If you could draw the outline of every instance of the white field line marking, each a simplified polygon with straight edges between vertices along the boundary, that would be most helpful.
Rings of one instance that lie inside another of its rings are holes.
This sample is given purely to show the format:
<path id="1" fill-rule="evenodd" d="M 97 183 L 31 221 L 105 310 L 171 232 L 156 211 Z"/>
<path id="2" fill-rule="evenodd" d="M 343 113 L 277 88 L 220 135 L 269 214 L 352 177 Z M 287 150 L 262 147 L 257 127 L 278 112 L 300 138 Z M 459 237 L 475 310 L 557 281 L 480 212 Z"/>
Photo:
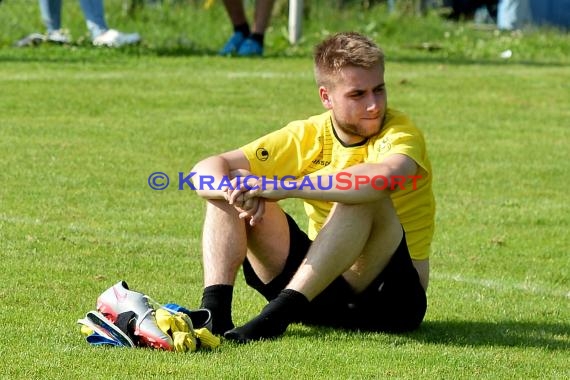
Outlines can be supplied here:
<path id="1" fill-rule="evenodd" d="M 504 291 L 518 290 L 523 292 L 532 294 L 566 298 L 570 299 L 570 291 L 551 289 L 529 283 L 511 283 L 489 279 L 469 278 L 457 274 L 433 273 L 429 274 L 432 279 L 472 284 L 488 288 Z M 117 234 L 72 223 L 68 227 L 69 231 L 87 233 L 126 240 L 136 239 L 138 241 L 144 241 L 148 243 L 175 243 L 187 246 L 199 243 L 197 238 L 177 238 L 162 235 L 156 236 L 150 236 L 138 234 L 126 233 Z M 15 224 L 39 225 L 52 224 L 56 225 L 58 223 L 47 223 L 43 220 L 38 218 L 22 217 L 15 217 L 4 214 L 0 214 L 0 221 Z"/>
<path id="2" fill-rule="evenodd" d="M 499 281 L 490 279 L 468 278 L 460 275 L 454 274 L 456 275 L 437 273 L 431 273 L 430 277 L 437 280 L 452 281 L 476 285 L 501 291 L 507 291 L 516 290 L 535 295 L 543 295 L 557 297 L 570 298 L 570 291 L 552 289 L 529 283 L 511 283 L 503 281 Z"/>
<path id="3" fill-rule="evenodd" d="M 294 78 L 308 78 L 313 76 L 311 72 L 304 73 L 306 72 L 262 72 L 244 71 L 242 72 L 230 72 L 225 75 L 229 78 L 256 78 L 271 79 Z"/>
<path id="4" fill-rule="evenodd" d="M 108 72 L 102 73 L 98 72 L 70 74 L 51 72 L 29 73 L 18 73 L 14 74 L 12 73 L 4 76 L 0 76 L 0 82 L 16 82 L 41 81 L 52 82 L 64 78 L 68 80 L 108 80 L 128 78 L 134 74 L 127 72 Z"/>
<path id="5" fill-rule="evenodd" d="M 6 76 L 0 75 L 0 82 L 24 82 L 41 80 L 50 82 L 59 80 L 65 77 L 66 80 L 106 80 L 135 78 L 135 74 L 127 71 L 104 72 L 94 72 L 71 74 L 56 73 L 51 71 L 43 73 L 12 73 Z M 274 79 L 313 78 L 310 70 L 306 72 L 252 71 L 237 71 L 233 72 L 221 71 L 214 71 L 202 73 L 202 77 L 225 77 L 230 79 L 251 78 Z M 153 73 L 137 73 L 136 78 L 152 78 L 167 77 L 171 78 L 177 74 L 167 73 L 169 74 Z"/>
<path id="6" fill-rule="evenodd" d="M 39 225 L 46 224 L 42 220 L 38 218 L 22 217 L 17 217 L 11 216 L 4 214 L 0 214 L 0 221 L 5 222 L 16 224 L 20 224 Z"/>

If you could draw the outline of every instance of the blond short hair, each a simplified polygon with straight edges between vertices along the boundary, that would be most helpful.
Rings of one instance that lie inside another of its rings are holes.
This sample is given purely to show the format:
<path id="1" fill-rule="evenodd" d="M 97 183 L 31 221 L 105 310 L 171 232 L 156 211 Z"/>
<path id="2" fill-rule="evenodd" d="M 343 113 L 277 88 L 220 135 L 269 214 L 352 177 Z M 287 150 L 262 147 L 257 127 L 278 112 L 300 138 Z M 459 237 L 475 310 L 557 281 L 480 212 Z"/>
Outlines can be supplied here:
<path id="1" fill-rule="evenodd" d="M 335 82 L 335 77 L 344 67 L 351 66 L 366 68 L 371 68 L 379 64 L 381 70 L 384 70 L 384 54 L 380 47 L 373 41 L 369 38 L 361 34 L 354 32 L 338 33 L 326 39 L 317 45 L 314 50 L 314 68 L 315 78 L 318 86 L 332 86 Z"/>

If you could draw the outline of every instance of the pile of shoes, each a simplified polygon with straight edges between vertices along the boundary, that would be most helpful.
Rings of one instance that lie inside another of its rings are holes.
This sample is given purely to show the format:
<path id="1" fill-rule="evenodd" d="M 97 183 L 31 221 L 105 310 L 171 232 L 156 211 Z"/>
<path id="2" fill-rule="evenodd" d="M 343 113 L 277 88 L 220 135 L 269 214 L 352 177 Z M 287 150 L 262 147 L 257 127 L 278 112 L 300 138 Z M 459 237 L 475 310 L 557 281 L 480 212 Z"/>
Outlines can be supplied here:
<path id="1" fill-rule="evenodd" d="M 220 339 L 211 333 L 211 312 L 206 309 L 189 310 L 177 304 L 153 305 L 150 298 L 142 293 L 130 290 L 125 281 L 120 281 L 100 295 L 97 300 L 96 309 L 87 313 L 85 317 L 77 321 L 81 326 L 81 332 L 90 344 L 131 347 L 145 347 L 170 351 L 185 352 L 193 352 L 201 348 L 212 349 L 220 346 Z"/>

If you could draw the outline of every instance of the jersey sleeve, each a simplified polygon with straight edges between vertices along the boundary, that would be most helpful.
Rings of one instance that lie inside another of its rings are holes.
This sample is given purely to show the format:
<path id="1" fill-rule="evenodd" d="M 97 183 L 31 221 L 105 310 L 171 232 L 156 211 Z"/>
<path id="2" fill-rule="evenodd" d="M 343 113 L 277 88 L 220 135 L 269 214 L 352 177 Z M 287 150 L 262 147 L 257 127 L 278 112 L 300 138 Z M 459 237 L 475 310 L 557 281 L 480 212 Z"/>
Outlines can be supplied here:
<path id="1" fill-rule="evenodd" d="M 299 177 L 311 156 L 315 155 L 316 147 L 315 131 L 311 124 L 305 121 L 297 121 L 289 123 L 286 127 L 263 136 L 240 148 L 250 163 L 250 170 L 254 175 L 280 178 L 287 176 Z"/>
<path id="2" fill-rule="evenodd" d="M 390 155 L 397 154 L 402 154 L 411 158 L 427 173 L 431 173 L 431 167 L 427 157 L 425 141 L 423 134 L 411 121 L 408 117 L 400 113 L 395 113 L 389 117 L 385 124 L 384 131 L 376 143 L 375 150 L 378 152 L 377 161 L 381 162 Z"/>

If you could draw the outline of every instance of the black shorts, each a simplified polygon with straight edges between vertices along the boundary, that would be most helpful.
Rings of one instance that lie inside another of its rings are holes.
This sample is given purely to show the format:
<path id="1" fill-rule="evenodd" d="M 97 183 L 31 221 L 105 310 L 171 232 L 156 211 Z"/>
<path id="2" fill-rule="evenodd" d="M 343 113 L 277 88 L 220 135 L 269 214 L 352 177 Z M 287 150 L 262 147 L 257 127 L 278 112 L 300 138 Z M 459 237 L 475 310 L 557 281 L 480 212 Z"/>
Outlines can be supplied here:
<path id="1" fill-rule="evenodd" d="M 400 332 L 413 330 L 419 327 L 425 315 L 427 306 L 426 294 L 420 283 L 419 276 L 412 263 L 404 235 L 397 249 L 386 267 L 363 292 L 356 294 L 341 275 L 313 300 L 300 322 L 305 324 L 374 331 Z M 290 233 L 290 246 L 289 255 L 282 273 L 267 284 L 262 283 L 246 258 L 243 266 L 246 283 L 260 293 L 269 301 L 276 297 L 289 282 L 302 262 L 312 242 L 291 217 L 287 215 Z"/>

